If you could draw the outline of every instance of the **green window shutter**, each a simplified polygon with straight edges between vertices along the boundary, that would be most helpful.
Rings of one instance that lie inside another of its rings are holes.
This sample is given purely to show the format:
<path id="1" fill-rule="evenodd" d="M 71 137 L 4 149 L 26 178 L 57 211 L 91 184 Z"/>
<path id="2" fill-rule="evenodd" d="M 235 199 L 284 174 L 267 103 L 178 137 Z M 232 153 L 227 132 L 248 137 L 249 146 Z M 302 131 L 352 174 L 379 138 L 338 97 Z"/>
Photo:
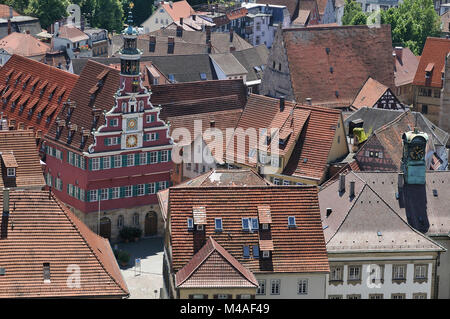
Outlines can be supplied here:
<path id="1" fill-rule="evenodd" d="M 144 189 L 144 193 L 145 195 L 149 194 L 149 184 L 145 184 Z"/>
<path id="2" fill-rule="evenodd" d="M 150 152 L 147 152 L 146 154 L 147 160 L 147 164 L 150 164 Z"/>
<path id="3" fill-rule="evenodd" d="M 168 160 L 169 162 L 172 161 L 171 156 L 171 150 L 168 150 Z"/>
<path id="4" fill-rule="evenodd" d="M 159 133 L 157 133 L 159 132 L 155 133 L 156 137 L 156 140 L 159 140 Z"/>
<path id="5" fill-rule="evenodd" d="M 148 134 L 146 133 L 143 134 L 143 139 L 144 141 L 148 141 Z"/>
<path id="6" fill-rule="evenodd" d="M 104 169 L 103 168 L 103 157 L 100 157 L 99 161 L 100 163 L 100 170 Z"/>
<path id="7" fill-rule="evenodd" d="M 88 159 L 89 163 L 89 170 L 92 171 L 92 159 L 90 158 Z"/>
<path id="8" fill-rule="evenodd" d="M 109 188 L 108 191 L 108 198 L 111 199 L 112 199 L 113 195 L 113 188 Z"/>
<path id="9" fill-rule="evenodd" d="M 161 154 L 162 156 L 161 151 L 158 151 L 157 160 L 158 163 L 162 162 L 161 161 Z"/>
<path id="10" fill-rule="evenodd" d="M 118 137 L 118 144 L 121 145 L 121 137 Z"/>
<path id="11" fill-rule="evenodd" d="M 91 191 L 87 190 L 85 192 L 86 196 L 85 194 L 86 198 L 86 202 L 90 202 L 90 192 Z"/>
<path id="12" fill-rule="evenodd" d="M 115 166 L 114 156 L 111 156 L 110 159 L 110 164 L 111 168 L 114 168 Z"/>
<path id="13" fill-rule="evenodd" d="M 140 158 L 139 153 L 135 153 L 135 166 L 140 165 Z"/>
<path id="14" fill-rule="evenodd" d="M 151 122 L 154 122 L 155 120 L 155 116 L 153 113 L 151 116 Z"/>
<path id="15" fill-rule="evenodd" d="M 155 193 L 158 193 L 159 189 L 159 182 L 155 182 Z"/>
<path id="16" fill-rule="evenodd" d="M 137 195 L 137 185 L 133 185 L 132 187 L 132 191 L 133 197 L 136 197 Z"/>
<path id="17" fill-rule="evenodd" d="M 52 156 L 56 157 L 56 148 L 52 148 Z"/>
<path id="18" fill-rule="evenodd" d="M 105 146 L 109 146 L 109 138 L 104 138 L 104 144 Z"/>
<path id="19" fill-rule="evenodd" d="M 125 194 L 125 187 L 120 187 L 120 198 L 123 198 Z"/>
<path id="20" fill-rule="evenodd" d="M 127 167 L 127 155 L 122 155 L 122 167 Z"/>
<path id="21" fill-rule="evenodd" d="M 114 126 L 114 120 L 109 120 L 109 126 L 112 127 Z"/>

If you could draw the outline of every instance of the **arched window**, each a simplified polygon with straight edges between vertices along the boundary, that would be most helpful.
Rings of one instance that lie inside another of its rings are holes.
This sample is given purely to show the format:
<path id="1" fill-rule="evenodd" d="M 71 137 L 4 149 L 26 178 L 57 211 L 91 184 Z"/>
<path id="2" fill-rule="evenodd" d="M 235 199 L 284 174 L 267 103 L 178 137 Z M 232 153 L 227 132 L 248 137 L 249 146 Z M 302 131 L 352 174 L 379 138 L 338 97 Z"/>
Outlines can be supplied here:
<path id="1" fill-rule="evenodd" d="M 135 226 L 139 226 L 139 214 L 137 213 L 135 213 L 133 217 L 133 223 Z"/>
<path id="2" fill-rule="evenodd" d="M 124 223 L 124 217 L 123 215 L 119 215 L 118 218 L 117 222 L 117 226 L 119 229 L 123 227 Z"/>

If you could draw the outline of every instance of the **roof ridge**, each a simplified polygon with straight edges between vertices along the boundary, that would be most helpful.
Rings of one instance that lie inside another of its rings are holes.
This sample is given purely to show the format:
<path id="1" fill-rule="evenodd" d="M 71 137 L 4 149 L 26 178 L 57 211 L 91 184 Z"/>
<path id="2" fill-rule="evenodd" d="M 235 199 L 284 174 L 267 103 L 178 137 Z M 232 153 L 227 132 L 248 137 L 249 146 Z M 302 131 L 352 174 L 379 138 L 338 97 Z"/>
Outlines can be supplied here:
<path id="1" fill-rule="evenodd" d="M 11 60 L 12 59 L 16 59 L 37 65 L 44 67 L 51 72 L 60 73 L 65 75 L 66 76 L 70 76 L 77 79 L 78 81 L 79 75 L 70 72 L 62 69 L 57 68 L 41 62 L 28 58 L 15 54 L 13 54 L 10 59 Z M 4 66 L 8 64 L 9 60 L 7 61 Z"/>
<path id="2" fill-rule="evenodd" d="M 79 234 L 81 238 L 82 238 L 86 245 L 91 251 L 102 268 L 108 275 L 125 294 L 130 295 L 126 288 L 122 287 L 122 286 L 116 279 L 106 268 L 94 249 L 91 246 L 88 241 L 82 233 L 78 226 L 74 221 L 73 218 L 77 218 L 81 222 L 75 214 L 71 211 L 52 193 L 51 194 L 52 198 L 54 199 L 56 203 L 61 209 L 66 217 L 70 222 Z M 101 240 L 107 240 L 93 232 L 85 225 L 87 229 L 88 229 L 97 237 Z M 125 286 L 127 284 L 124 282 Z M 116 262 L 117 265 L 117 261 Z"/>

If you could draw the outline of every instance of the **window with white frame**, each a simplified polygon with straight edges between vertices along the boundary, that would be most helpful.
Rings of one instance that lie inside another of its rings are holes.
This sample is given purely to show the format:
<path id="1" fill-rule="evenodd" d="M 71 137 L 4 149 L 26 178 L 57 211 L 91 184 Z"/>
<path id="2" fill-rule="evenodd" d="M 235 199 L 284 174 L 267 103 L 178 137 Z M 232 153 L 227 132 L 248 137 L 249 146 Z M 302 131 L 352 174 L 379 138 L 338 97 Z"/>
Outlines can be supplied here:
<path id="1" fill-rule="evenodd" d="M 118 125 L 118 120 L 117 118 L 113 118 L 115 119 L 111 119 L 110 122 L 109 120 L 110 126 L 115 127 L 119 126 Z"/>
<path id="2" fill-rule="evenodd" d="M 135 155 L 133 154 L 128 154 L 127 157 L 127 167 L 134 166 Z"/>
<path id="3" fill-rule="evenodd" d="M 419 265 L 415 265 L 415 274 L 414 278 L 417 279 L 426 279 L 427 277 L 427 265 L 423 264 Z"/>
<path id="4" fill-rule="evenodd" d="M 340 266 L 336 267 L 331 267 L 330 270 L 330 281 L 342 281 L 342 276 L 343 272 L 342 271 L 342 267 Z"/>
<path id="5" fill-rule="evenodd" d="M 299 279 L 298 282 L 298 294 L 302 294 L 303 295 L 308 294 L 308 280 L 306 279 Z"/>
<path id="6" fill-rule="evenodd" d="M 100 168 L 100 158 L 92 158 L 91 160 L 92 170 L 99 170 Z"/>
<path id="7" fill-rule="evenodd" d="M 291 227 L 295 227 L 296 225 L 296 223 L 295 216 L 289 216 L 288 219 L 288 226 Z"/>
<path id="8" fill-rule="evenodd" d="M 157 163 L 157 152 L 150 152 L 150 162 L 151 164 L 156 163 Z"/>
<path id="9" fill-rule="evenodd" d="M 97 190 L 90 190 L 89 193 L 90 197 L 90 201 L 93 202 L 98 201 L 98 194 Z"/>
<path id="10" fill-rule="evenodd" d="M 168 188 L 168 181 L 163 181 L 159 182 L 159 189 L 162 190 Z"/>
<path id="11" fill-rule="evenodd" d="M 103 169 L 110 169 L 111 167 L 111 158 L 108 156 L 104 157 L 103 158 Z"/>
<path id="12" fill-rule="evenodd" d="M 62 180 L 60 178 L 56 178 L 56 188 L 60 191 L 62 191 Z"/>
<path id="13" fill-rule="evenodd" d="M 281 280 L 277 279 L 272 279 L 271 282 L 271 295 L 279 295 L 280 293 L 280 288 Z"/>
<path id="14" fill-rule="evenodd" d="M 157 139 L 158 134 L 156 133 L 146 133 L 147 137 L 146 138 L 147 141 L 156 141 Z"/>
<path id="15" fill-rule="evenodd" d="M 166 150 L 162 150 L 161 153 L 161 162 L 167 162 L 168 160 L 168 151 Z"/>
<path id="16" fill-rule="evenodd" d="M 361 280 L 361 266 L 355 266 L 352 265 L 348 266 L 348 280 L 350 281 L 354 281 Z"/>
<path id="17" fill-rule="evenodd" d="M 263 258 L 269 258 L 270 256 L 270 251 L 263 251 Z"/>
<path id="18" fill-rule="evenodd" d="M 425 293 L 413 293 L 413 299 L 427 299 L 427 294 Z"/>
<path id="19" fill-rule="evenodd" d="M 274 178 L 273 180 L 273 184 L 277 185 L 281 185 L 281 183 L 279 179 L 278 178 Z"/>
<path id="20" fill-rule="evenodd" d="M 156 189 L 155 187 L 155 183 L 150 183 L 149 186 L 149 194 L 155 194 Z"/>
<path id="21" fill-rule="evenodd" d="M 112 190 L 112 199 L 116 199 L 120 197 L 120 187 L 113 187 Z"/>
<path id="22" fill-rule="evenodd" d="M 266 293 L 266 280 L 258 280 L 258 288 L 256 294 L 259 295 L 265 295 Z"/>
<path id="23" fill-rule="evenodd" d="M 383 299 L 383 294 L 369 294 L 369 299 Z"/>
<path id="24" fill-rule="evenodd" d="M 154 115 L 146 115 L 146 122 L 149 123 L 153 122 L 154 120 Z"/>
<path id="25" fill-rule="evenodd" d="M 139 163 L 140 165 L 144 165 L 147 164 L 147 153 L 145 152 L 141 152 L 139 155 Z"/>
<path id="26" fill-rule="evenodd" d="M 100 192 L 100 200 L 108 200 L 108 189 L 101 189 Z"/>
<path id="27" fill-rule="evenodd" d="M 406 299 L 406 295 L 403 293 L 394 293 L 396 294 L 391 294 L 391 299 Z"/>
<path id="28" fill-rule="evenodd" d="M 125 186 L 124 189 L 124 196 L 127 197 L 132 197 L 132 186 Z"/>
<path id="29" fill-rule="evenodd" d="M 15 177 L 16 173 L 15 175 L 15 168 L 7 168 L 7 176 L 10 177 Z"/>
<path id="30" fill-rule="evenodd" d="M 189 230 L 192 230 L 194 228 L 193 219 L 194 218 L 187 218 L 187 226 Z"/>
<path id="31" fill-rule="evenodd" d="M 115 168 L 119 168 L 123 165 L 121 165 L 122 163 L 121 155 L 114 155 L 114 166 Z"/>
<path id="32" fill-rule="evenodd" d="M 137 186 L 137 196 L 143 196 L 145 193 L 145 186 L 144 184 L 140 184 L 138 185 Z"/>
<path id="33" fill-rule="evenodd" d="M 395 280 L 405 280 L 406 278 L 406 265 L 393 265 L 393 272 L 392 279 Z"/>
<path id="34" fill-rule="evenodd" d="M 290 185 L 290 181 L 286 180 L 283 180 L 283 185 L 288 186 Z"/>

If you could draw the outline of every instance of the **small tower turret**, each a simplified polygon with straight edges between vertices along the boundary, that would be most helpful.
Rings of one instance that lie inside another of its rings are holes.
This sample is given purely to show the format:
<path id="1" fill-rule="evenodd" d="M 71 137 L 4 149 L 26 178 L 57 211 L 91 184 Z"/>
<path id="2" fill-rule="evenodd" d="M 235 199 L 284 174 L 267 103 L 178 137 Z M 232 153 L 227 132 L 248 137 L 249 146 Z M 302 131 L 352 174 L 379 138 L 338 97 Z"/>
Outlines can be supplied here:
<path id="1" fill-rule="evenodd" d="M 404 174 L 405 182 L 407 184 L 425 184 L 426 161 L 425 163 L 426 145 L 428 140 L 428 136 L 426 133 L 418 131 L 416 127 L 413 131 L 406 132 L 402 135 L 403 145 L 403 151 L 401 167 Z"/>

